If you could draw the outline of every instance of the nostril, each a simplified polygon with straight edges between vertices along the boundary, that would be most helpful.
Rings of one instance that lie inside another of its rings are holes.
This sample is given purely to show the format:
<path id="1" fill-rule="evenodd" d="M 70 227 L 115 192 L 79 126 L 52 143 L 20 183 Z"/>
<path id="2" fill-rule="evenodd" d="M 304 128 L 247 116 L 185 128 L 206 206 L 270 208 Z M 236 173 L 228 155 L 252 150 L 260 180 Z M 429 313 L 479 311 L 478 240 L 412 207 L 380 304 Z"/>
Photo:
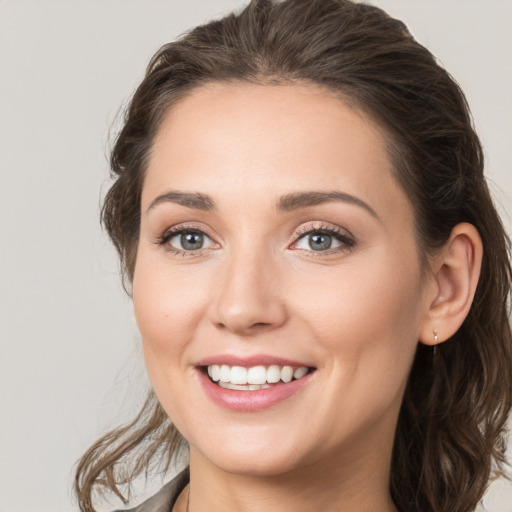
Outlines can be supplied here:
<path id="1" fill-rule="evenodd" d="M 269 323 L 261 322 L 256 322 L 258 323 L 254 323 L 251 327 L 257 327 L 255 328 L 262 327 L 266 327 L 270 325 Z"/>
<path id="2" fill-rule="evenodd" d="M 232 329 L 237 331 L 241 334 L 249 334 L 267 329 L 272 327 L 272 323 L 263 322 L 247 323 L 247 325 L 237 325 L 233 323 L 233 325 L 229 326 L 222 322 L 216 322 L 215 326 L 220 330 Z"/>

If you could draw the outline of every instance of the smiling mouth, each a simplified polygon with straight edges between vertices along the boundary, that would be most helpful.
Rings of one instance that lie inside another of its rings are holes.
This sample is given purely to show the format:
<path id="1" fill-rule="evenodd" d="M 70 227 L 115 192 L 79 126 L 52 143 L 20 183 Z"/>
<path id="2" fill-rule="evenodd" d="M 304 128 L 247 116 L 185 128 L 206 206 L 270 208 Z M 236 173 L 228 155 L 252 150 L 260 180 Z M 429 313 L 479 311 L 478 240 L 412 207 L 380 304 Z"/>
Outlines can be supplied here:
<path id="1" fill-rule="evenodd" d="M 276 385 L 289 383 L 293 381 L 301 379 L 316 369 L 304 366 L 300 367 L 273 365 L 265 366 L 261 365 L 250 367 L 222 365 L 210 365 L 202 367 L 203 372 L 208 376 L 211 382 L 225 389 L 244 391 L 256 391 L 270 388 Z"/>

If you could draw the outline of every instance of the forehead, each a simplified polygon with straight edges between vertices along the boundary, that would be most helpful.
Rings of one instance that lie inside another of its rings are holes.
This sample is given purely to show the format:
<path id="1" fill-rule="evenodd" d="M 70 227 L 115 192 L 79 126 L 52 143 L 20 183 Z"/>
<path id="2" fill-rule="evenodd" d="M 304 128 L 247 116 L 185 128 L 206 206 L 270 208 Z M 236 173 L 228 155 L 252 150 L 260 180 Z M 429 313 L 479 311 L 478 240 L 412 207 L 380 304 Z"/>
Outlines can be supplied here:
<path id="1" fill-rule="evenodd" d="M 352 108 L 330 92 L 313 85 L 232 85 L 216 84 L 199 88 L 170 108 L 163 120 L 154 142 L 143 189 L 143 207 L 165 189 L 192 190 L 227 198 L 260 197 L 306 190 L 338 190 L 357 195 L 374 204 L 376 209 L 385 210 L 390 203 L 397 203 L 397 193 L 403 203 L 405 197 L 394 177 L 392 166 L 386 148 L 386 137 L 379 126 L 363 113 Z"/>

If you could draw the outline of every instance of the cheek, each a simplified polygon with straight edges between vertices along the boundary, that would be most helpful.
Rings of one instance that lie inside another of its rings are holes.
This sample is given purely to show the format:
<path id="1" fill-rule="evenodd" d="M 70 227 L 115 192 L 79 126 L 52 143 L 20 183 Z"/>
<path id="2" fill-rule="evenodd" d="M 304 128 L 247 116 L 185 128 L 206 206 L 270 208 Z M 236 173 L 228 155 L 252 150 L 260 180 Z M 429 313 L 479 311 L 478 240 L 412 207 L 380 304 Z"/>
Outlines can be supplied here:
<path id="1" fill-rule="evenodd" d="M 200 286 L 196 278 L 191 278 L 186 271 L 173 272 L 162 262 L 162 258 L 155 258 L 140 252 L 133 280 L 133 301 L 136 320 L 141 334 L 148 370 L 153 361 L 157 364 L 160 357 L 164 355 L 175 355 L 182 352 L 193 335 L 207 300 L 206 287 Z"/>
<path id="2" fill-rule="evenodd" d="M 417 344 L 422 312 L 422 299 L 419 281 L 419 266 L 413 252 L 410 257 L 383 251 L 342 267 L 331 273 L 328 280 L 322 279 L 329 285 L 321 288 L 312 281 L 304 288 L 305 294 L 296 289 L 291 296 L 300 301 L 302 314 L 314 328 L 314 335 L 336 373 L 349 381 L 378 393 L 401 387 L 406 381 Z"/>
<path id="3" fill-rule="evenodd" d="M 172 272 L 163 260 L 150 253 L 139 252 L 138 258 L 133 280 L 133 301 L 135 316 L 141 336 L 145 364 L 152 387 L 164 409 L 180 431 L 186 427 L 182 421 L 189 404 L 184 398 L 190 396 L 183 378 L 176 378 L 177 375 L 185 375 L 190 369 L 187 349 L 196 332 L 197 326 L 206 302 L 205 289 L 189 276 L 186 271 Z"/>

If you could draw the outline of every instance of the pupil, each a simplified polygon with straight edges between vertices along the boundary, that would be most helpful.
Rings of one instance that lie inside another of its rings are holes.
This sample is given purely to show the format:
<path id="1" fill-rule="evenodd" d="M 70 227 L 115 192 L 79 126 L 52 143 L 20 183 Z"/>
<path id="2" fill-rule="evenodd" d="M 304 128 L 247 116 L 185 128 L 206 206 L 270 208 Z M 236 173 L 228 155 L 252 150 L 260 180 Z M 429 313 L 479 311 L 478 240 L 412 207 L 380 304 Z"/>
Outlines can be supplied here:
<path id="1" fill-rule="evenodd" d="M 199 233 L 187 233 L 181 235 L 181 243 L 182 247 L 186 250 L 196 250 L 202 248 L 203 244 L 203 235 Z"/>
<path id="2" fill-rule="evenodd" d="M 312 250 L 325 250 L 330 248 L 332 243 L 332 236 L 325 234 L 314 234 L 309 236 L 309 244 Z"/>

